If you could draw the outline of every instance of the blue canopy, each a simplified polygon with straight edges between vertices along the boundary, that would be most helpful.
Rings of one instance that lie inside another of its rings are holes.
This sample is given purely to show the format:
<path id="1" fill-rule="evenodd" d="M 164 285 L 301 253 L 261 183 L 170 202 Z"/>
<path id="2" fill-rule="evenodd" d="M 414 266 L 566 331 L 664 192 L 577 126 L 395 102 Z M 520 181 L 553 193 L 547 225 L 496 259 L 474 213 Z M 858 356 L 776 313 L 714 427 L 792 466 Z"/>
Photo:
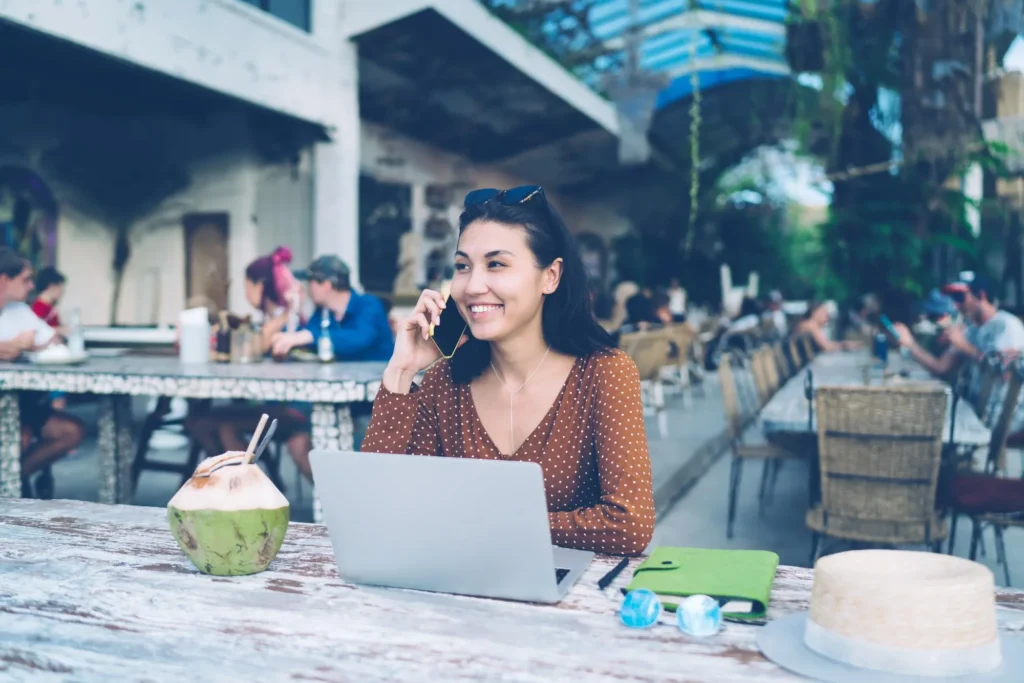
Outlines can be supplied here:
<path id="1" fill-rule="evenodd" d="M 787 0 L 640 0 L 639 18 L 644 34 L 640 49 L 641 68 L 664 74 L 670 83 L 660 94 L 657 106 L 659 110 L 692 94 L 691 74 L 698 72 L 701 91 L 741 80 L 789 77 L 789 68 L 785 57 Z M 631 25 L 630 0 L 598 0 L 588 12 L 589 26 L 595 37 L 612 49 L 597 59 L 596 66 L 603 60 L 617 60 L 623 53 Z"/>

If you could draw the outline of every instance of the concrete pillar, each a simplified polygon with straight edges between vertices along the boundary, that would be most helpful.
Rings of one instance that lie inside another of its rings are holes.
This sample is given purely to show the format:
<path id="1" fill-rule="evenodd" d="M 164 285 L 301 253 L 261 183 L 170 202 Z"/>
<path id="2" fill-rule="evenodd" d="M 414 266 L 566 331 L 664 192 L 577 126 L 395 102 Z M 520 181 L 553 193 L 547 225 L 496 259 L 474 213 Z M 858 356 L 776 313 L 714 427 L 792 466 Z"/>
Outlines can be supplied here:
<path id="1" fill-rule="evenodd" d="M 336 122 L 331 142 L 318 144 L 314 152 L 315 175 L 314 186 L 314 255 L 336 254 L 351 267 L 353 285 L 359 287 L 359 229 L 360 125 L 358 90 L 358 71 L 357 48 L 354 42 L 343 39 L 338 51 L 338 88 Z"/>

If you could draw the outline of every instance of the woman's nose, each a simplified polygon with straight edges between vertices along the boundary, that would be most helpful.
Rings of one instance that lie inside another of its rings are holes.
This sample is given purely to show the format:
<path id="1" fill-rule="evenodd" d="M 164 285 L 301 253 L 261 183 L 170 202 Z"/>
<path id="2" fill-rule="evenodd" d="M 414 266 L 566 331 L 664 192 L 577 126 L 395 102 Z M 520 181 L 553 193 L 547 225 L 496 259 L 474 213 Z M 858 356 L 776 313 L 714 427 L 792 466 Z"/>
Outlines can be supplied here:
<path id="1" fill-rule="evenodd" d="M 487 275 L 486 270 L 475 269 L 471 271 L 466 284 L 466 293 L 470 295 L 479 295 L 488 292 L 487 281 Z"/>

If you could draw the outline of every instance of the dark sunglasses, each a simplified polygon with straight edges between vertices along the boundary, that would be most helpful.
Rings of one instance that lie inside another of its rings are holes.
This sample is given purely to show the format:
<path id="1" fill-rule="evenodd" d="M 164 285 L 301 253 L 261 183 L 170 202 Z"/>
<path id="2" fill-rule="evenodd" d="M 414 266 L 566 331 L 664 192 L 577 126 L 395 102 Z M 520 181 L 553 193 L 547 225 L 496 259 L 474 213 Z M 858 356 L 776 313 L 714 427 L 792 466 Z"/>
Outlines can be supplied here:
<path id="1" fill-rule="evenodd" d="M 951 291 L 948 295 L 954 303 L 964 303 L 966 296 L 966 292 L 962 291 Z"/>
<path id="2" fill-rule="evenodd" d="M 464 208 L 484 203 L 493 199 L 506 206 L 512 206 L 525 203 L 537 197 L 546 198 L 542 187 L 538 185 L 526 185 L 504 190 L 490 188 L 478 189 L 471 191 L 464 198 Z"/>

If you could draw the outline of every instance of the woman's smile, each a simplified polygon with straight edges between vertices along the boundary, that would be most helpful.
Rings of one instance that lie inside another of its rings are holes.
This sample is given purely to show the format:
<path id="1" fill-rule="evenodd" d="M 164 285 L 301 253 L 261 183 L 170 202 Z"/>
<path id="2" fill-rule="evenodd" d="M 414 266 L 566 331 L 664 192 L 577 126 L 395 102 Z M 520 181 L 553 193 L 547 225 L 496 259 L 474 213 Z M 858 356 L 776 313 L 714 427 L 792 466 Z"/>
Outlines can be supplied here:
<path id="1" fill-rule="evenodd" d="M 468 306 L 471 321 L 476 322 L 480 322 L 500 316 L 504 310 L 504 306 L 500 304 L 472 304 Z"/>

